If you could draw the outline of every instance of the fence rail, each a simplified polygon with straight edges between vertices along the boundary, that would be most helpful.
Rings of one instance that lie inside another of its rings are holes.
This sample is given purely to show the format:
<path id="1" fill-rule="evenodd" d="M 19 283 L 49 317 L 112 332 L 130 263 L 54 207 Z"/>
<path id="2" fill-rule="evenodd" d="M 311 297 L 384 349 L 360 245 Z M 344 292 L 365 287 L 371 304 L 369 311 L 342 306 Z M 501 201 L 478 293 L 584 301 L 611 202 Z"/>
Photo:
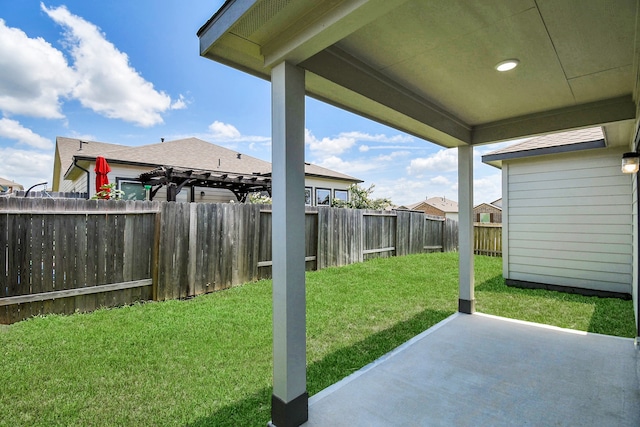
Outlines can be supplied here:
<path id="1" fill-rule="evenodd" d="M 151 264 L 155 222 L 159 207 L 147 203 L 105 202 L 67 199 L 17 198 L 2 198 L 0 202 L 0 323 L 11 323 L 35 315 L 51 313 L 69 314 L 78 311 L 90 311 L 101 306 L 114 306 L 152 298 L 152 279 Z"/>
<path id="2" fill-rule="evenodd" d="M 271 276 L 271 206 L 243 204 L 210 204 L 34 198 L 0 198 L 0 323 L 12 323 L 31 316 L 50 313 L 68 314 L 77 311 L 91 311 L 101 306 L 116 306 L 142 300 L 164 300 L 194 296 Z M 427 218 L 423 213 L 408 211 L 386 212 L 315 207 L 306 207 L 306 269 L 312 270 L 349 264 L 375 258 L 434 251 L 457 250 L 457 222 Z"/>

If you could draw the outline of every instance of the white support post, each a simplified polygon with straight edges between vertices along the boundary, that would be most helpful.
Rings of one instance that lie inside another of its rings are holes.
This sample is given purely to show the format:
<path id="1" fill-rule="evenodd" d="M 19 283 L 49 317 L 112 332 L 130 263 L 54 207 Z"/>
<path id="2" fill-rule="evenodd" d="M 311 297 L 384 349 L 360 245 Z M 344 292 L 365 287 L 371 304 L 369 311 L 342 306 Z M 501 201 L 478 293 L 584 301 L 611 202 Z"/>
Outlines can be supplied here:
<path id="1" fill-rule="evenodd" d="M 458 147 L 458 184 L 459 228 L 459 311 L 463 313 L 472 314 L 475 310 L 474 287 L 474 232 L 473 199 L 473 147 L 469 145 Z"/>
<path id="2" fill-rule="evenodd" d="M 272 420 L 270 425 L 277 427 L 297 427 L 308 420 L 308 394 L 306 389 L 306 319 L 305 278 L 305 209 L 304 140 L 305 118 L 305 77 L 304 70 L 283 61 L 272 69 L 272 185 L 273 205 L 272 209 L 273 297 L 273 371 Z"/>

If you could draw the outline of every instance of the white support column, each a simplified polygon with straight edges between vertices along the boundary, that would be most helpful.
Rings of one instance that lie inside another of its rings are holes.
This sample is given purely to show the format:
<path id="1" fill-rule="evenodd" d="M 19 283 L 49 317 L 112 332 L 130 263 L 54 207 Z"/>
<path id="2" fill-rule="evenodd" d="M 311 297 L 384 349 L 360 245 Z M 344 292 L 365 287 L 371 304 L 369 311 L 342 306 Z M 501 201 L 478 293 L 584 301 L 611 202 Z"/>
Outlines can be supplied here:
<path id="1" fill-rule="evenodd" d="M 463 313 L 472 314 L 475 310 L 474 287 L 474 232 L 473 199 L 473 147 L 469 145 L 458 147 L 458 190 L 459 222 L 459 311 Z"/>
<path id="2" fill-rule="evenodd" d="M 273 204 L 272 208 L 273 298 L 273 364 L 272 427 L 296 427 L 308 420 L 308 394 L 306 390 L 306 329 L 305 269 L 304 142 L 305 116 L 305 71 L 284 61 L 273 68 L 271 77 L 272 87 L 272 186 Z"/>

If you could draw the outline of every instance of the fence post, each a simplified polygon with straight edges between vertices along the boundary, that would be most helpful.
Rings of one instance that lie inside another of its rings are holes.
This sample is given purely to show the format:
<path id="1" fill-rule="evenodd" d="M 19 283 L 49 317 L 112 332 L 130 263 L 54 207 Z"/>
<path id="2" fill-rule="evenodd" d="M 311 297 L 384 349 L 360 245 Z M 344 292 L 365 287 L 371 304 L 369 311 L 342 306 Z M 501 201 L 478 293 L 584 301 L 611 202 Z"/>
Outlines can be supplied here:
<path id="1" fill-rule="evenodd" d="M 198 250 L 197 245 L 197 219 L 198 221 L 197 207 L 197 203 L 189 203 L 189 238 L 188 261 L 188 285 L 187 296 L 190 297 L 195 295 L 196 270 L 197 268 L 197 258 L 196 254 Z"/>
<path id="2" fill-rule="evenodd" d="M 155 215 L 154 234 L 153 246 L 152 261 L 151 272 L 152 270 L 152 297 L 154 301 L 158 301 L 159 272 L 160 243 L 160 239 L 162 219 L 162 212 L 161 208 L 158 203 L 158 211 Z"/>

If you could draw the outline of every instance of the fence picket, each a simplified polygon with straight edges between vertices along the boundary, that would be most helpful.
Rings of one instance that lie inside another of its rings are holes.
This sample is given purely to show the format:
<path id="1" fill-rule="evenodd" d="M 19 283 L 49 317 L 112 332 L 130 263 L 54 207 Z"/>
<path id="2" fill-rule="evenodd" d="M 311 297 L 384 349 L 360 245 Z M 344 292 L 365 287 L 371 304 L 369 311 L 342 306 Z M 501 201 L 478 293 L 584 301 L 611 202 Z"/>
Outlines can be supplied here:
<path id="1" fill-rule="evenodd" d="M 272 235 L 270 206 L 235 204 L 196 204 L 157 202 L 133 202 L 24 198 L 0 198 L 0 299 L 25 295 L 41 295 L 35 299 L 13 298 L 21 303 L 0 305 L 0 323 L 11 323 L 33 315 L 56 312 L 91 311 L 98 307 L 126 304 L 142 299 L 162 300 L 188 297 L 271 276 Z M 306 269 L 310 270 L 353 263 L 372 258 L 433 251 L 449 251 L 457 249 L 457 221 L 437 220 L 414 211 L 376 211 L 307 207 L 305 223 L 306 234 L 305 247 Z M 500 228 L 476 226 L 476 252 L 499 257 L 501 249 Z M 46 292 L 64 291 L 47 299 Z M 124 283 L 115 290 L 106 285 Z M 95 293 L 85 288 L 101 286 Z M 132 282 L 145 283 L 139 286 L 126 286 Z"/>

